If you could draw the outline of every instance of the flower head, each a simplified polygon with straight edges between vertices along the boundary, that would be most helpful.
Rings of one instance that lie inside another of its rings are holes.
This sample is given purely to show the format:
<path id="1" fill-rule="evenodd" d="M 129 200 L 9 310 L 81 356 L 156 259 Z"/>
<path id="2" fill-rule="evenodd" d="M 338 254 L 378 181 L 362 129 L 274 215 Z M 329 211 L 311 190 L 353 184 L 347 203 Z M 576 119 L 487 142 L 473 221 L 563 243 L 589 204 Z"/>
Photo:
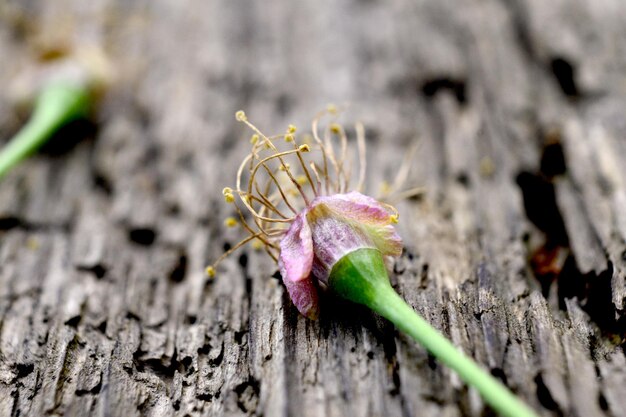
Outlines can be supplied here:
<path id="1" fill-rule="evenodd" d="M 361 193 L 365 180 L 366 166 L 366 153 L 364 129 L 360 123 L 356 125 L 356 148 L 359 159 L 359 176 L 354 188 L 351 179 L 351 152 L 354 148 L 348 139 L 344 128 L 335 121 L 328 125 L 321 138 L 318 127 L 320 118 L 325 115 L 337 115 L 337 109 L 333 105 L 314 119 L 312 125 L 312 143 L 298 143 L 295 126 L 291 125 L 287 128 L 287 135 L 266 136 L 240 112 L 236 118 L 250 127 L 255 132 L 251 152 L 245 157 L 238 170 L 235 188 L 226 187 L 223 192 L 226 201 L 234 204 L 240 223 L 230 218 L 229 225 L 241 225 L 250 235 L 221 256 L 208 270 L 213 274 L 217 264 L 235 250 L 250 241 L 263 248 L 278 265 L 285 286 L 293 303 L 303 315 L 314 319 L 318 314 L 318 288 L 326 285 L 333 266 L 346 255 L 358 249 L 366 248 L 378 250 L 383 256 L 396 257 L 402 253 L 402 242 L 393 225 L 398 222 L 398 214 L 393 206 Z"/>
<path id="2" fill-rule="evenodd" d="M 249 242 L 264 249 L 278 264 L 286 288 L 293 303 L 304 316 L 314 319 L 318 314 L 318 288 L 326 286 L 343 298 L 366 306 L 388 319 L 449 366 L 482 394 L 484 399 L 497 411 L 510 417 L 534 417 L 535 413 L 520 401 L 497 380 L 456 349 L 443 335 L 417 314 L 391 287 L 384 263 L 384 257 L 398 257 L 402 251 L 402 243 L 393 226 L 399 219 L 397 211 L 390 205 L 361 193 L 366 172 L 364 130 L 361 124 L 356 125 L 359 172 L 358 184 L 352 189 L 350 172 L 349 145 L 345 129 L 335 121 L 326 128 L 323 141 L 318 134 L 318 121 L 322 114 L 337 115 L 337 107 L 330 106 L 313 120 L 312 131 L 314 143 L 298 144 L 295 125 L 288 127 L 286 134 L 268 137 L 251 124 L 243 111 L 237 112 L 236 119 L 248 125 L 255 133 L 250 154 L 245 157 L 238 170 L 235 187 L 222 190 L 225 200 L 233 205 L 240 219 L 226 218 L 225 225 L 230 228 L 240 224 L 250 235 L 222 255 L 206 272 L 212 278 L 216 272 L 216 265 L 236 249 Z M 389 198 L 402 183 L 408 172 L 408 165 L 402 165 L 393 184 L 384 187 L 385 198 Z M 405 197 L 419 193 L 421 189 L 412 189 L 397 195 Z M 338 140 L 339 146 L 335 149 L 333 140 Z"/>

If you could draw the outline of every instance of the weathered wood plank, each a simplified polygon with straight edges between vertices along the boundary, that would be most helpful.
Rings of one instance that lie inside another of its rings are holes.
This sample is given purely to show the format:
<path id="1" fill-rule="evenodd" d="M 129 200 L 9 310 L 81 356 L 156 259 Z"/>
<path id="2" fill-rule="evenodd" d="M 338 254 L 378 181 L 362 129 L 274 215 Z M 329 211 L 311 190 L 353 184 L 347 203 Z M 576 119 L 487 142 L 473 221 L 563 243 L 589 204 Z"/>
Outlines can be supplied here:
<path id="1" fill-rule="evenodd" d="M 100 104 L 94 136 L 59 154 L 45 153 L 25 162 L 0 183 L 0 415 L 232 415 L 477 416 L 487 413 L 479 396 L 392 326 L 364 310 L 326 295 L 320 321 L 306 321 L 290 304 L 269 260 L 250 249 L 226 261 L 218 280 L 206 280 L 202 267 L 238 238 L 221 224 L 230 211 L 220 200 L 220 188 L 231 184 L 249 134 L 235 123 L 233 113 L 242 107 L 264 131 L 281 131 L 291 121 L 303 129 L 312 114 L 329 102 L 352 102 L 345 121 L 363 120 L 368 131 L 370 192 L 375 193 L 382 179 L 392 179 L 409 147 L 419 142 L 408 182 L 428 190 L 420 200 L 400 203 L 407 251 L 394 267 L 393 286 L 424 316 L 543 415 L 620 416 L 625 406 L 624 305 L 626 297 L 626 142 L 624 138 L 626 11 L 619 0 L 560 2 L 522 0 L 456 1 L 241 2 L 69 0 L 42 3 L 7 1 L 0 5 L 0 138 L 9 137 L 25 119 L 14 100 L 19 78 L 41 65 L 36 56 L 75 47 L 102 46 L 115 68 L 116 80 Z"/>

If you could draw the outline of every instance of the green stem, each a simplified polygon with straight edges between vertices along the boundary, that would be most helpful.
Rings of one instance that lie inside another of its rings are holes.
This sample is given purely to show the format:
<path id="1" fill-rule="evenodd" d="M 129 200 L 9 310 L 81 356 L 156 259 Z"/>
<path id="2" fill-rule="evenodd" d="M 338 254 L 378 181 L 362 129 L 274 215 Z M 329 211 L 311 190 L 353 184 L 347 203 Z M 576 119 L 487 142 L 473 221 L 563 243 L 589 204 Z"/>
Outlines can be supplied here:
<path id="1" fill-rule="evenodd" d="M 459 374 L 464 381 L 478 390 L 486 402 L 501 415 L 508 417 L 534 417 L 538 415 L 519 399 L 505 386 L 470 358 L 454 347 L 452 343 L 413 310 L 391 287 L 381 253 L 374 249 L 360 249 L 346 255 L 333 267 L 329 280 L 330 288 L 344 298 L 367 306 L 390 321 L 422 345 L 434 356 Z"/>
<path id="2" fill-rule="evenodd" d="M 0 180 L 13 167 L 40 148 L 61 127 L 72 121 L 85 117 L 88 113 L 90 101 L 88 92 L 86 88 L 65 83 L 53 83 L 46 87 L 38 97 L 32 116 L 25 126 L 14 136 L 0 153 Z"/>

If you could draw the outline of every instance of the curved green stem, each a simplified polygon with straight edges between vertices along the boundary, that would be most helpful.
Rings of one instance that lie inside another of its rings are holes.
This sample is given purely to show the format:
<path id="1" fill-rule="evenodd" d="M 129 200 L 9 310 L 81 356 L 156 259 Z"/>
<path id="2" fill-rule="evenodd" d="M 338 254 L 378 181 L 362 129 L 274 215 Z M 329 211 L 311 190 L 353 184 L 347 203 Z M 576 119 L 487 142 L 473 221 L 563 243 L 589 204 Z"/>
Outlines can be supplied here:
<path id="1" fill-rule="evenodd" d="M 32 116 L 25 126 L 14 136 L 0 153 L 0 180 L 13 167 L 40 148 L 58 129 L 72 121 L 85 117 L 89 110 L 90 100 L 87 88 L 65 83 L 55 83 L 46 87 L 38 97 Z"/>
<path id="2" fill-rule="evenodd" d="M 466 383 L 478 390 L 486 402 L 501 415 L 508 417 L 534 417 L 538 415 L 519 399 L 505 386 L 470 358 L 454 347 L 452 343 L 413 310 L 391 287 L 381 253 L 374 249 L 360 249 L 346 255 L 333 267 L 329 280 L 330 288 L 344 298 L 367 306 L 396 325 L 400 329 L 420 343 L 434 356 L 459 374 Z"/>

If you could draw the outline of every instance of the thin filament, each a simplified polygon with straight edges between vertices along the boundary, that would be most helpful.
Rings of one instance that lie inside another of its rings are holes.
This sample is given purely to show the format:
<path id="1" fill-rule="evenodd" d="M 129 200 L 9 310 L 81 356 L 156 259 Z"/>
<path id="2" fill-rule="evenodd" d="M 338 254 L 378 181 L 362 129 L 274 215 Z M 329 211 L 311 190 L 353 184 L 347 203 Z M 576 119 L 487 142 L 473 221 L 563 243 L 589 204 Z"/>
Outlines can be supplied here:
<path id="1" fill-rule="evenodd" d="M 366 167 L 367 169 L 365 133 L 363 124 L 359 122 L 355 126 L 357 137 L 357 141 L 359 160 L 359 177 L 357 187 L 357 191 L 361 192 L 363 189 L 365 181 Z"/>

